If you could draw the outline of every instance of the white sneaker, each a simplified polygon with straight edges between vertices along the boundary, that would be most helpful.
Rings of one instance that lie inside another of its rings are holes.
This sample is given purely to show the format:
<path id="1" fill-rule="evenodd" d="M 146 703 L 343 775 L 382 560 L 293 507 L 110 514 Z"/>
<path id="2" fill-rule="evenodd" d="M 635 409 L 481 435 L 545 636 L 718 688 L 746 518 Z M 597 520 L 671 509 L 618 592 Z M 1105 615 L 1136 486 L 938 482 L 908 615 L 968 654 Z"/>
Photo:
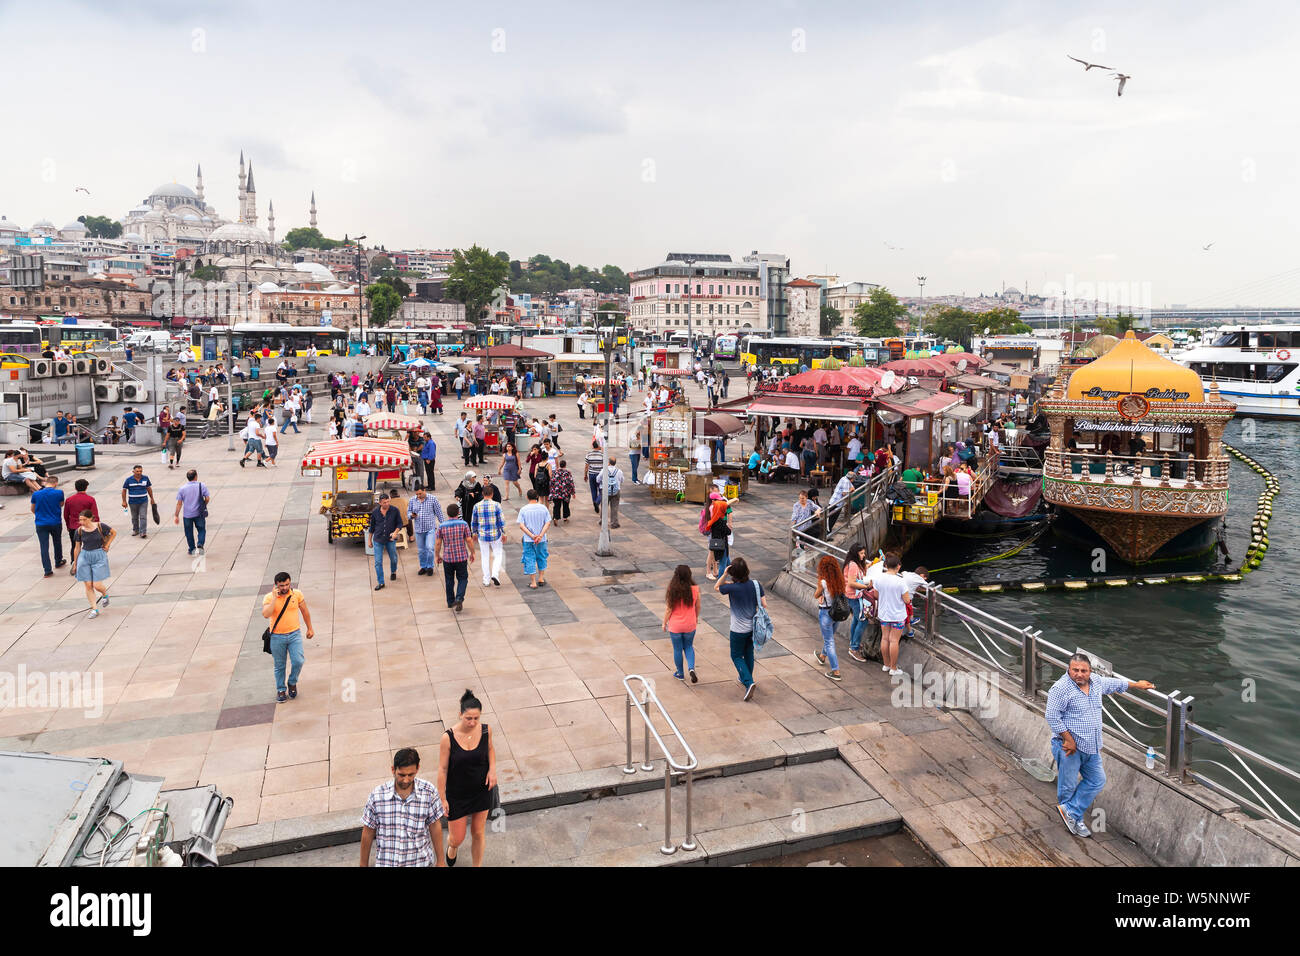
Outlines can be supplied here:
<path id="1" fill-rule="evenodd" d="M 886 665 L 882 665 L 882 672 L 890 672 L 890 668 Z"/>
<path id="2" fill-rule="evenodd" d="M 900 669 L 893 669 L 889 671 L 891 676 L 904 676 L 905 672 Z"/>

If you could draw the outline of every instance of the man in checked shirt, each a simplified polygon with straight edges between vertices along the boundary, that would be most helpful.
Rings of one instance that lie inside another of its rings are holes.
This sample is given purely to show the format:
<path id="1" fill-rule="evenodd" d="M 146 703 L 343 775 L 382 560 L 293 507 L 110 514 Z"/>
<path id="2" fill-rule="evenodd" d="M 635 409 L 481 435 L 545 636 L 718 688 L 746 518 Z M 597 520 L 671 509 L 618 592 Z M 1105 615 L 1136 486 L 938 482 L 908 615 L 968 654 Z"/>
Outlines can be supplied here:
<path id="1" fill-rule="evenodd" d="M 443 835 L 440 820 L 446 813 L 434 783 L 418 778 L 419 754 L 414 748 L 403 748 L 395 754 L 392 768 L 394 779 L 375 788 L 370 795 L 363 811 L 360 866 L 369 867 L 372 843 L 378 844 L 374 866 L 444 866 Z"/>
<path id="2" fill-rule="evenodd" d="M 1077 837 L 1091 837 L 1091 832 L 1084 824 L 1083 815 L 1105 785 L 1106 779 L 1101 760 L 1102 730 L 1102 696 L 1112 693 L 1154 688 L 1154 684 L 1146 680 L 1132 682 L 1119 678 L 1092 675 L 1090 658 L 1085 654 L 1077 652 L 1068 661 L 1068 673 L 1059 678 L 1049 691 L 1045 716 L 1052 731 L 1051 747 L 1058 769 L 1058 810 L 1067 829 Z"/>

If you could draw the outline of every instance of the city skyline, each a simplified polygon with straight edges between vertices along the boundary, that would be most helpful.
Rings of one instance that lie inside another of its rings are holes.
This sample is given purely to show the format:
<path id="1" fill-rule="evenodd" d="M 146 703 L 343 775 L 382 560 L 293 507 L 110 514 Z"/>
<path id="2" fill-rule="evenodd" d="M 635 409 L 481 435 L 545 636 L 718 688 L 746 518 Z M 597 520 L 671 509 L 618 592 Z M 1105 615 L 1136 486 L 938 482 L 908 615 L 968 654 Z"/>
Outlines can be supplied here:
<path id="1" fill-rule="evenodd" d="M 389 249 L 483 245 L 523 260 L 536 252 L 595 267 L 645 268 L 671 249 L 788 254 L 793 276 L 826 273 L 885 285 L 900 296 L 916 296 L 916 275 L 927 275 L 926 297 L 1093 283 L 1144 289 L 1150 304 L 1285 305 L 1300 303 L 1300 273 L 1291 262 L 1295 134 L 1270 119 L 1285 108 L 1284 41 L 1300 12 L 1251 4 L 1229 11 L 1205 4 L 1157 4 L 1136 13 L 1100 4 L 1054 13 L 980 4 L 926 12 L 837 4 L 660 5 L 649 18 L 575 3 L 546 9 L 393 4 L 384 18 L 348 22 L 349 47 L 338 46 L 338 24 L 349 8 L 324 3 L 312 18 L 238 3 L 180 10 L 161 3 L 134 4 L 127 15 L 78 2 L 0 9 L 0 30 L 50 54 L 66 88 L 81 91 L 77 123 L 59 123 L 48 102 L 29 94 L 12 98 L 11 129 L 25 131 L 0 158 L 0 214 L 22 225 L 102 214 L 118 220 L 159 182 L 192 183 L 195 166 L 204 166 L 208 200 L 228 219 L 236 216 L 234 170 L 240 149 L 257 165 L 259 204 L 275 201 L 280 235 L 306 223 L 314 190 L 324 234 L 364 233 Z M 1110 77 L 1069 62 L 1067 54 L 1112 65 L 1133 77 L 1120 98 Z M 1254 105 L 1260 89 L 1270 91 L 1270 107 Z"/>

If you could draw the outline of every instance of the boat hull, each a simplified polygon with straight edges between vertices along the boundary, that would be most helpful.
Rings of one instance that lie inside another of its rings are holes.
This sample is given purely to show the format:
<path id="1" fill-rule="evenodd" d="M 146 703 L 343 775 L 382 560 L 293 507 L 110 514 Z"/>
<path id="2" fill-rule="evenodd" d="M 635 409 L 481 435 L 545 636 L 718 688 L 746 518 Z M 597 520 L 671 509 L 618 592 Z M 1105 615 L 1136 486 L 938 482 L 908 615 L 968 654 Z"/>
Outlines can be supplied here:
<path id="1" fill-rule="evenodd" d="M 1163 519 L 1164 528 L 1153 524 L 1150 518 L 1128 515 L 1127 519 L 1112 522 L 1096 520 L 1101 513 L 1077 512 L 1071 509 L 1062 509 L 1053 527 L 1054 533 L 1076 547 L 1090 549 L 1102 544 L 1127 563 L 1134 565 L 1202 555 L 1214 548 L 1223 519 L 1221 516 L 1201 519 Z M 1163 543 L 1149 551 L 1145 546 L 1153 540 L 1152 534 L 1159 536 L 1168 534 Z M 1146 551 L 1145 558 L 1136 556 Z"/>

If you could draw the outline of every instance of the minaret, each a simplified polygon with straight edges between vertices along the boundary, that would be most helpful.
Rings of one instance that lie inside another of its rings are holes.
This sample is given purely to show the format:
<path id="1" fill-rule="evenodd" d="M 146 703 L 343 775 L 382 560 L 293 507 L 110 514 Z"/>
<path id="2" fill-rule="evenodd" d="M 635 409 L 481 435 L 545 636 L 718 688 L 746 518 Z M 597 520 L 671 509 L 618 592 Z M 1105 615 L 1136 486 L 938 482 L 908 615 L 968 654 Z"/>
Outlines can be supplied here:
<path id="1" fill-rule="evenodd" d="M 312 228 L 316 228 L 317 224 L 317 208 L 313 190 L 311 197 L 309 216 L 309 226 Z"/>
<path id="2" fill-rule="evenodd" d="M 243 152 L 241 149 L 239 166 L 238 212 L 238 220 L 243 222 L 245 211 L 246 183 L 245 162 Z"/>
<path id="3" fill-rule="evenodd" d="M 201 164 L 198 164 L 196 174 L 196 190 L 199 208 L 201 209 L 205 207 L 204 198 L 204 191 L 201 167 Z"/>
<path id="4" fill-rule="evenodd" d="M 256 225 L 257 219 L 255 189 L 253 169 L 250 159 L 248 169 L 246 195 L 247 210 L 244 216 L 244 221 L 251 225 Z"/>
<path id="5" fill-rule="evenodd" d="M 274 214 L 273 201 L 270 201 L 268 205 L 268 232 L 271 242 L 274 243 L 275 239 L 275 218 Z"/>

